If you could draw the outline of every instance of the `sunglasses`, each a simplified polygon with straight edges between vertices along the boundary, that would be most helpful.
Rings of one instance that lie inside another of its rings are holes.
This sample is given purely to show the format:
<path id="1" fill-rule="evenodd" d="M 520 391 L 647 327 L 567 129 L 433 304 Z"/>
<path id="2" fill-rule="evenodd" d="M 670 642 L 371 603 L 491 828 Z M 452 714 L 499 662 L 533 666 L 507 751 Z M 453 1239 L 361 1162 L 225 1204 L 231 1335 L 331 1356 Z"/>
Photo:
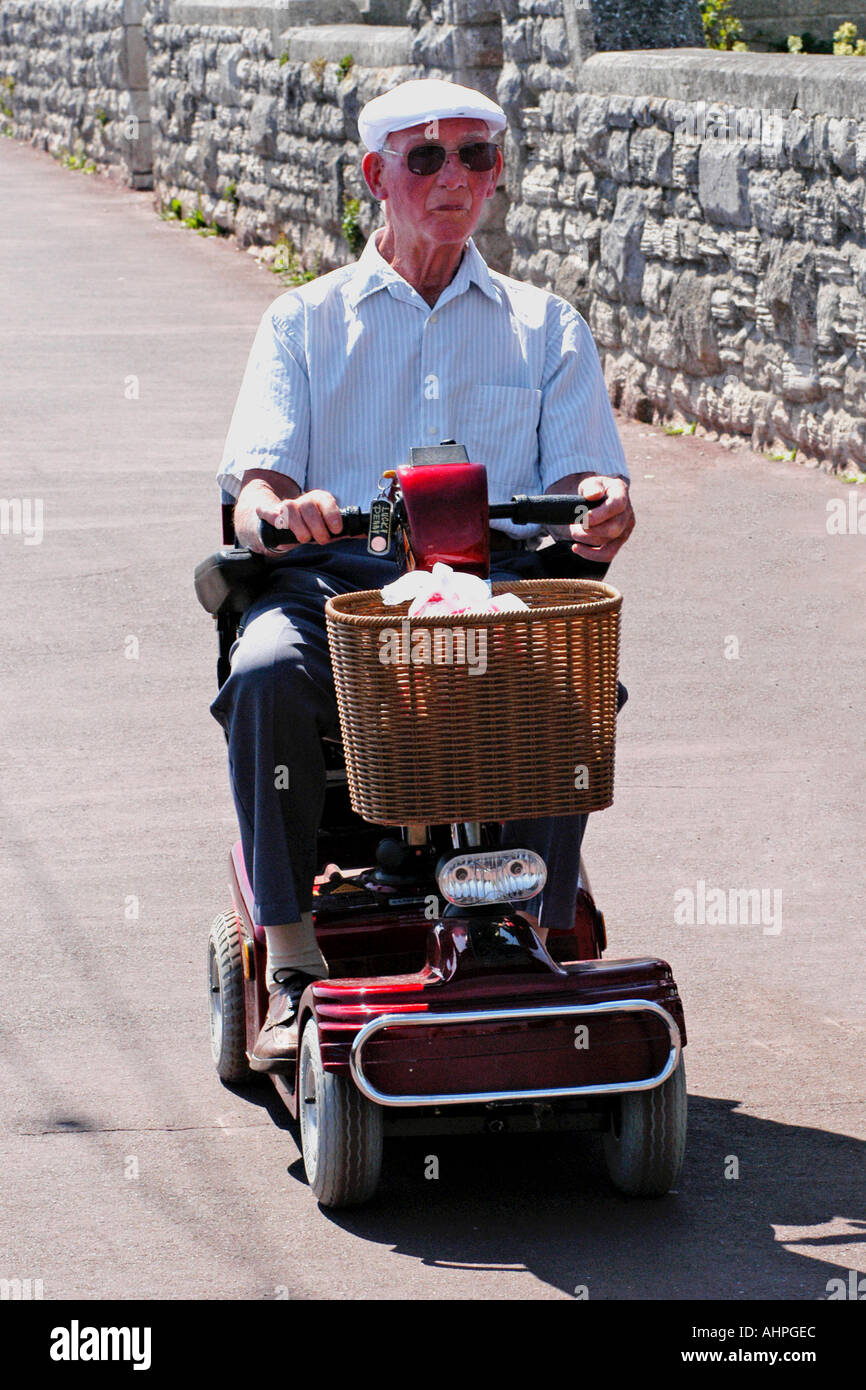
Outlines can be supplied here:
<path id="1" fill-rule="evenodd" d="M 405 152 L 400 152 L 384 146 L 382 152 L 405 158 L 409 172 L 419 176 L 429 176 L 438 172 L 445 163 L 448 152 L 443 145 L 435 143 L 420 144 Z M 472 172 L 488 172 L 495 167 L 499 146 L 493 142 L 476 142 L 463 145 L 456 151 L 463 165 Z"/>

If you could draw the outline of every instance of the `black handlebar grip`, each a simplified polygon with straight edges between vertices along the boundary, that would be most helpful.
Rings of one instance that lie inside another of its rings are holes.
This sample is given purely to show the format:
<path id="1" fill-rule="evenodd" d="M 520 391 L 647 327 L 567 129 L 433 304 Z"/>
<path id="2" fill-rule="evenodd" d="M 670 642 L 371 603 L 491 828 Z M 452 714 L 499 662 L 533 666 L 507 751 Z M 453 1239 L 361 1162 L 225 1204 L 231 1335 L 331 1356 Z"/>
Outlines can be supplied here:
<path id="1" fill-rule="evenodd" d="M 606 500 L 604 496 L 597 498 L 585 498 L 579 495 L 550 495 L 537 496 L 517 495 L 512 499 L 512 519 L 519 524 L 533 523 L 555 525 L 568 525 L 580 519 L 582 511 L 591 510 L 599 506 Z"/>
<path id="2" fill-rule="evenodd" d="M 260 520 L 259 527 L 260 538 L 266 549 L 273 550 L 280 546 L 298 543 L 295 535 L 290 529 L 281 529 L 264 520 Z M 370 518 L 356 506 L 342 508 L 340 513 L 343 523 L 342 531 L 337 535 L 344 536 L 356 536 L 367 530 Z"/>
<path id="3" fill-rule="evenodd" d="M 291 530 L 278 528 L 261 518 L 259 524 L 259 536 L 264 546 L 270 550 L 275 550 L 278 546 L 297 543 L 297 538 Z"/>

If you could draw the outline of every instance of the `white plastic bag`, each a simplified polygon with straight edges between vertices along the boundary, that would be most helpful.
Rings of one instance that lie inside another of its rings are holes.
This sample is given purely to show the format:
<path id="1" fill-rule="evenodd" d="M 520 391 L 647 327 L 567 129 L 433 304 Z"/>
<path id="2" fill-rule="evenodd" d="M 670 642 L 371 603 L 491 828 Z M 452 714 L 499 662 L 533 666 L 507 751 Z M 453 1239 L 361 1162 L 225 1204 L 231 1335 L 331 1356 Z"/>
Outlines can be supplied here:
<path id="1" fill-rule="evenodd" d="M 408 617 L 497 612 L 529 608 L 526 604 L 515 594 L 505 594 L 493 597 L 490 582 L 471 574 L 454 570 L 446 564 L 437 561 L 431 572 L 413 569 L 380 591 L 385 604 L 389 606 L 411 600 Z"/>

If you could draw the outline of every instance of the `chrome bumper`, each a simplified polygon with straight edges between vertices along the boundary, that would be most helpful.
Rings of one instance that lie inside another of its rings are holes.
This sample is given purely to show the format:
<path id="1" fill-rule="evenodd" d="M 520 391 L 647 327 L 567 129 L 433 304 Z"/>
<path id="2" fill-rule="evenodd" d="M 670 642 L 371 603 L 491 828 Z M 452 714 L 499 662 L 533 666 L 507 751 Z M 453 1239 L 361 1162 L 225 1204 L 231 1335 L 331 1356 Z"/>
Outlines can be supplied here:
<path id="1" fill-rule="evenodd" d="M 453 1105 L 508 1101 L 526 1102 L 598 1095 L 612 1095 L 653 1089 L 662 1084 L 672 1075 L 679 1061 L 681 1049 L 681 1036 L 676 1021 L 663 1007 L 649 1000 L 632 999 L 588 1005 L 469 1011 L 460 1013 L 386 1014 L 372 1020 L 360 1029 L 352 1045 L 349 1064 L 352 1078 L 363 1095 L 375 1103 L 389 1107 L 405 1107 L 429 1105 Z M 424 1027 L 522 1021 L 537 1019 L 589 1017 L 603 1013 L 632 1013 L 636 1012 L 652 1013 L 662 1019 L 668 1030 L 671 1046 L 665 1065 L 656 1076 L 638 1081 L 526 1090 L 406 1095 L 390 1095 L 377 1090 L 363 1074 L 362 1051 L 372 1036 L 389 1028 Z"/>

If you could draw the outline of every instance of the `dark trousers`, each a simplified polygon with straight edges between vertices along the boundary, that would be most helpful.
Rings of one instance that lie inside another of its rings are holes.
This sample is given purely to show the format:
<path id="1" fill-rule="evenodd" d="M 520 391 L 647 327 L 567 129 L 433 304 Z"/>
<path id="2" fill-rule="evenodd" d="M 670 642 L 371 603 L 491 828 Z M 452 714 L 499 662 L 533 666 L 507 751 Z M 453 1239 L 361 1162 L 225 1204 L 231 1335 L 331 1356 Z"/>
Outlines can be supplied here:
<path id="1" fill-rule="evenodd" d="M 246 611 L 232 655 L 231 673 L 210 709 L 227 734 L 230 777 L 246 865 L 253 889 L 257 922 L 265 926 L 296 922 L 312 907 L 316 838 L 323 810 L 326 778 L 320 735 L 339 737 L 339 722 L 323 610 L 328 597 L 355 590 L 380 588 L 399 576 L 395 562 L 368 555 L 362 541 L 346 540 L 298 547 L 275 574 L 270 588 Z M 540 914 L 540 925 L 566 930 L 573 922 L 581 845 L 587 817 L 577 815 L 506 822 L 507 843 L 538 852 L 548 867 L 548 881 L 542 896 L 525 905 Z M 540 577 L 539 564 L 533 552 L 497 551 L 491 557 L 491 579 Z"/>

